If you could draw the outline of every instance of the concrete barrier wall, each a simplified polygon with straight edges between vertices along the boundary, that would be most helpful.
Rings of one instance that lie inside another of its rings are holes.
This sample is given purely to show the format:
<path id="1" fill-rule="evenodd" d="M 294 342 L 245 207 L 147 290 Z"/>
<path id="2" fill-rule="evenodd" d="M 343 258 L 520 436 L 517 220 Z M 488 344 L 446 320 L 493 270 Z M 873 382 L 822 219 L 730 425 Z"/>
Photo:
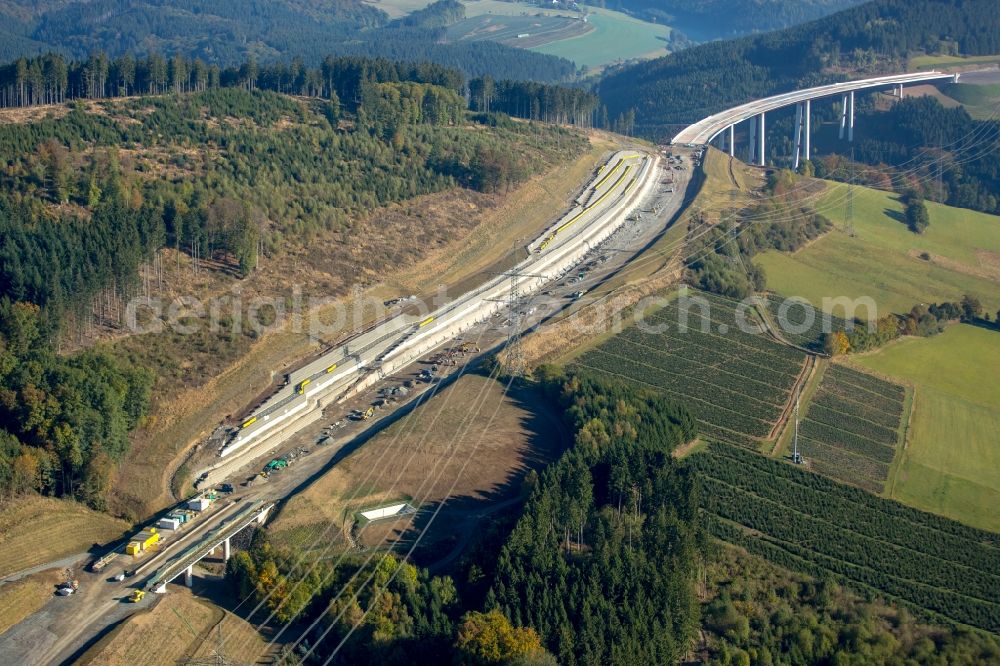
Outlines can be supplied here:
<path id="1" fill-rule="evenodd" d="M 339 390 L 343 392 L 337 401 L 341 402 L 372 386 L 388 374 L 395 372 L 471 327 L 487 319 L 503 307 L 499 302 L 509 294 L 509 282 L 505 277 L 494 279 L 449 306 L 451 310 L 436 316 L 435 326 L 404 340 L 381 360 L 381 372 L 371 372 L 352 385 L 337 388 L 333 385 L 347 380 L 365 363 L 376 359 L 378 351 L 371 358 L 353 362 L 353 366 L 333 373 L 329 379 L 320 379 L 306 391 L 305 399 L 278 415 L 271 415 L 267 422 L 246 433 L 239 433 L 220 453 L 225 458 L 238 451 L 242 457 L 248 454 L 259 455 L 277 446 L 303 426 L 319 418 L 323 407 L 330 403 L 329 394 Z M 566 241 L 551 252 L 537 257 L 531 255 L 514 269 L 544 274 L 547 278 L 525 277 L 519 286 L 524 293 L 535 292 L 551 279 L 569 270 L 594 248 L 621 227 L 639 204 L 648 196 L 658 180 L 659 157 L 655 155 L 644 161 L 635 179 L 629 186 L 621 210 L 600 224 L 604 212 L 569 235 Z M 223 466 L 219 463 L 207 470 L 211 478 L 216 478 Z M 386 323 L 385 329 L 399 328 Z"/>
<path id="2" fill-rule="evenodd" d="M 374 509 L 367 511 L 361 512 L 360 515 L 369 520 L 376 520 L 396 515 L 404 511 L 409 506 L 405 503 L 401 503 L 395 505 Z"/>

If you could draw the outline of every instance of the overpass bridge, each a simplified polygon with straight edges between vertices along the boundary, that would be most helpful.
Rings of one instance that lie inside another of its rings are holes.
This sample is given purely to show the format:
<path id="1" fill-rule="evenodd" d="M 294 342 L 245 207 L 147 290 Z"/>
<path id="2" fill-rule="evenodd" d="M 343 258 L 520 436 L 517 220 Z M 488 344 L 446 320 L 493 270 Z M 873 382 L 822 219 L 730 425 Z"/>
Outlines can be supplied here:
<path id="1" fill-rule="evenodd" d="M 902 99 L 904 86 L 950 80 L 957 82 L 960 75 L 932 71 L 919 73 L 901 74 L 849 81 L 798 90 L 760 99 L 737 106 L 705 118 L 685 128 L 670 141 L 674 145 L 700 145 L 709 144 L 722 134 L 730 156 L 735 155 L 735 126 L 745 121 L 752 121 L 750 129 L 751 160 L 765 166 L 765 116 L 768 112 L 796 104 L 795 143 L 795 168 L 799 165 L 800 154 L 808 161 L 811 154 L 811 104 L 814 100 L 841 96 L 840 138 L 843 139 L 846 131 L 848 141 L 852 141 L 855 117 L 855 92 L 892 88 L 894 94 Z"/>
<path id="2" fill-rule="evenodd" d="M 190 535 L 191 544 L 184 543 L 176 554 L 171 553 L 167 561 L 157 568 L 145 583 L 145 591 L 165 592 L 166 584 L 183 575 L 187 586 L 192 586 L 193 568 L 195 564 L 221 547 L 223 551 L 223 559 L 228 560 L 231 552 L 230 539 L 251 524 L 262 524 L 275 503 L 259 500 L 251 500 L 234 505 L 229 505 L 237 511 L 228 514 L 207 532 Z M 140 568 L 136 573 L 142 573 Z"/>

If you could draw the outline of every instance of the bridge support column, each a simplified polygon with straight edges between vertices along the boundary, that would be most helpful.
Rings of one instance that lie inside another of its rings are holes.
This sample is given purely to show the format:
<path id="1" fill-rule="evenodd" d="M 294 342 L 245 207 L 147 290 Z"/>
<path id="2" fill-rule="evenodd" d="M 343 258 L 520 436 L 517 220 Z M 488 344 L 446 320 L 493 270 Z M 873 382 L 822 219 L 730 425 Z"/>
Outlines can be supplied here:
<path id="1" fill-rule="evenodd" d="M 765 113 L 761 113 L 758 117 L 758 134 L 757 138 L 758 148 L 757 156 L 759 166 L 766 166 L 765 145 Z"/>
<path id="2" fill-rule="evenodd" d="M 228 561 L 231 556 L 231 542 L 230 538 L 226 538 L 223 543 L 223 557 L 224 561 Z"/>
<path id="3" fill-rule="evenodd" d="M 193 565 L 187 567 L 184 573 L 184 581 L 185 585 L 189 588 L 193 586 Z"/>
<path id="4" fill-rule="evenodd" d="M 803 104 L 800 103 L 796 105 L 796 112 L 794 124 L 794 149 L 793 170 L 797 170 L 800 164 L 800 160 L 802 139 L 803 115 Z"/>
<path id="5" fill-rule="evenodd" d="M 901 82 L 898 86 L 897 91 L 898 89 L 897 97 L 901 100 L 903 97 L 903 85 Z"/>
<path id="6" fill-rule="evenodd" d="M 847 95 L 842 96 L 842 106 L 840 122 L 839 135 L 839 139 L 844 139 L 845 132 L 846 126 L 847 110 L 848 100 Z"/>
<path id="7" fill-rule="evenodd" d="M 810 119 L 811 113 L 811 100 L 807 99 L 804 103 L 804 135 L 803 139 L 804 143 L 804 159 L 808 162 L 811 158 L 811 123 Z"/>
<path id="8" fill-rule="evenodd" d="M 854 125 L 855 115 L 855 92 L 850 90 L 848 97 L 849 102 L 848 119 L 848 141 L 853 142 Z"/>
<path id="9" fill-rule="evenodd" d="M 730 125 L 728 129 L 729 154 L 731 157 L 735 155 L 735 136 L 734 125 Z"/>

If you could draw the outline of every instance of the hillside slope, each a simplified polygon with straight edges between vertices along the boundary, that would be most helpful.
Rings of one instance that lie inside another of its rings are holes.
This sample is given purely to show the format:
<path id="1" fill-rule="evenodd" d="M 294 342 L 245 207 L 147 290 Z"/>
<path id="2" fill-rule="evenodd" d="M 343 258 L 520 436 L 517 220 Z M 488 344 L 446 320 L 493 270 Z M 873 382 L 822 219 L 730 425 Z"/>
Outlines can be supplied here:
<path id="1" fill-rule="evenodd" d="M 270 92 L 223 88 L 196 93 L 109 100 L 4 112 L 0 118 L 31 120 L 0 124 L 0 154 L 8 156 L 0 207 L 0 300 L 21 302 L 10 317 L 0 309 L 1 387 L 8 397 L 0 407 L 0 462 L 43 471 L 0 478 L 0 494 L 67 494 L 133 517 L 148 514 L 176 455 L 247 400 L 247 387 L 259 391 L 272 381 L 266 373 L 308 353 L 308 331 L 275 342 L 270 334 L 291 324 L 282 305 L 298 297 L 307 309 L 348 295 L 354 285 L 371 286 L 448 250 L 452 258 L 492 210 L 508 202 L 503 195 L 534 175 L 571 163 L 588 150 L 585 137 L 565 129 L 495 118 L 495 127 L 469 122 L 462 97 L 442 87 L 413 82 L 373 84 L 353 115 L 326 100 L 295 98 Z M 214 305 L 183 314 L 188 327 L 164 326 L 162 307 L 179 296 Z M 265 348 L 246 381 L 220 380 L 229 368 Z M 84 353 L 56 355 L 52 348 L 61 339 L 64 353 L 97 340 L 113 338 L 114 342 L 97 346 L 106 356 Z M 120 391 L 119 374 L 128 380 L 142 368 L 150 369 L 132 382 L 146 391 Z M 50 451 L 46 446 L 57 434 L 76 435 L 69 446 Z M 45 402 L 48 418 L 33 421 L 29 407 Z M 254 303 L 271 303 L 261 321 L 250 319 Z M 550 204 L 549 214 L 565 205 L 561 191 Z M 37 358 L 47 362 L 40 382 L 37 376 Z M 33 173 L 49 173 L 40 188 Z M 391 108 L 405 94 L 408 107 Z M 521 222 L 516 217 L 505 220 L 508 229 Z M 122 404 L 111 414 L 112 395 Z M 187 427 L 192 414 L 205 419 Z M 408 114 L 415 107 L 434 115 Z M 589 172 L 597 155 L 581 167 Z"/>
<path id="2" fill-rule="evenodd" d="M 52 51 L 77 60 L 102 51 L 113 57 L 127 53 L 142 55 L 153 53 L 196 57 L 208 63 L 230 66 L 255 57 L 259 62 L 288 61 L 300 57 L 308 64 L 316 64 L 327 55 L 347 55 L 433 62 L 460 69 L 469 76 L 489 75 L 495 78 L 528 78 L 541 81 L 559 80 L 574 74 L 574 65 L 565 59 L 490 42 L 454 44 L 441 43 L 439 30 L 425 26 L 391 25 L 385 12 L 359 0 L 248 0 L 95 0 L 88 2 L 77 0 L 0 0 L 0 61 Z"/>

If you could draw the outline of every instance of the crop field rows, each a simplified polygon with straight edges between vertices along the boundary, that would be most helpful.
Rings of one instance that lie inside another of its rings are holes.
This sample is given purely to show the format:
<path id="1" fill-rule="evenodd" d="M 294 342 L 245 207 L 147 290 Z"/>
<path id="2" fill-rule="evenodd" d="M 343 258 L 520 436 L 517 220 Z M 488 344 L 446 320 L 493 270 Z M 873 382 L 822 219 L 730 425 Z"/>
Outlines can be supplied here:
<path id="1" fill-rule="evenodd" d="M 845 329 L 847 322 L 843 319 L 822 311 L 801 298 L 789 298 L 776 294 L 769 294 L 766 299 L 766 305 L 773 318 L 781 324 L 781 318 L 787 325 L 781 325 L 782 334 L 789 342 L 814 351 L 822 351 L 824 333 Z"/>
<path id="2" fill-rule="evenodd" d="M 734 303 L 700 292 L 690 302 L 675 301 L 582 356 L 574 365 L 655 390 L 683 401 L 697 415 L 704 435 L 753 448 L 759 438 L 767 438 L 780 416 L 803 365 L 804 355 L 800 352 L 776 343 L 762 335 L 745 332 L 737 325 Z M 704 299 L 701 307 L 692 301 Z"/>
<path id="3" fill-rule="evenodd" d="M 722 443 L 715 443 L 689 460 L 701 481 L 708 528 L 716 537 L 768 558 L 776 564 L 816 576 L 831 575 L 850 585 L 883 593 L 935 616 L 1000 633 L 1000 539 L 997 535 L 972 528 L 936 515 L 925 513 L 769 458 Z"/>
<path id="4" fill-rule="evenodd" d="M 895 455 L 904 408 L 905 388 L 844 366 L 834 364 L 829 366 L 800 426 L 799 450 L 813 470 L 877 493 L 882 491 Z"/>

